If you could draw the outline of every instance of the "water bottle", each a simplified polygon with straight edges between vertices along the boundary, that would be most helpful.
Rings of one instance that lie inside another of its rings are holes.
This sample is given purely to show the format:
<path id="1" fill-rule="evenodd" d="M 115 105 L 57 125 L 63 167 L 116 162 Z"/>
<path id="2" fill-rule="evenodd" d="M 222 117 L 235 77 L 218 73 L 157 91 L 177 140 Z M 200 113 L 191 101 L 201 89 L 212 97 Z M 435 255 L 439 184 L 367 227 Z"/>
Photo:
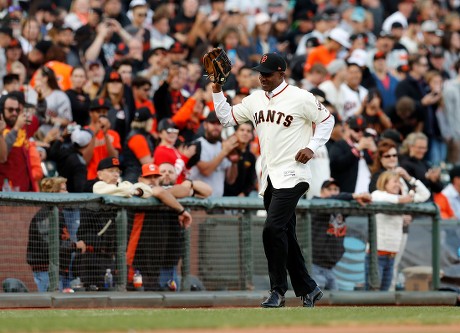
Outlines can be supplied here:
<path id="1" fill-rule="evenodd" d="M 110 268 L 107 268 L 106 271 L 104 278 L 104 285 L 105 289 L 109 290 L 109 289 L 113 288 L 113 276 Z"/>
<path id="2" fill-rule="evenodd" d="M 142 290 L 143 281 L 142 280 L 142 276 L 139 270 L 136 270 L 134 275 L 133 278 L 133 285 L 136 290 Z"/>
<path id="3" fill-rule="evenodd" d="M 6 178 L 5 177 L 4 182 L 2 187 L 2 191 L 5 192 L 11 192 L 12 190 L 12 188 L 10 184 L 8 179 Z"/>

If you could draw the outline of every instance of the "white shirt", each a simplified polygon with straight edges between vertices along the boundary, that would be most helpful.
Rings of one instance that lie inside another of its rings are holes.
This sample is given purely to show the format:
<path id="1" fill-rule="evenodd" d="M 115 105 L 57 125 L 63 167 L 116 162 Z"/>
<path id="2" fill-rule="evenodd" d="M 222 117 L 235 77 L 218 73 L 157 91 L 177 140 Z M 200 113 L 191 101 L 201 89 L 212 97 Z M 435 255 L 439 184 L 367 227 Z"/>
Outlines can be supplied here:
<path id="1" fill-rule="evenodd" d="M 340 96 L 342 97 L 343 107 L 342 109 L 338 109 L 339 114 L 341 115 L 344 121 L 345 121 L 356 113 L 360 109 L 362 102 L 368 93 L 367 89 L 361 86 L 358 87 L 358 91 L 353 90 L 344 82 L 340 87 Z"/>
<path id="2" fill-rule="evenodd" d="M 442 191 L 442 192 L 447 198 L 451 207 L 454 212 L 457 219 L 460 219 L 460 195 L 453 185 L 450 182 Z"/>
<path id="3" fill-rule="evenodd" d="M 270 93 L 274 95 L 269 98 L 269 93 L 259 90 L 244 98 L 241 103 L 232 107 L 227 103 L 223 92 L 213 94 L 213 99 L 217 115 L 224 127 L 232 126 L 246 122 L 252 122 L 258 135 L 261 148 L 262 175 L 261 180 L 260 193 L 262 196 L 267 186 L 267 179 L 269 175 L 274 189 L 287 188 L 292 188 L 301 182 L 311 182 L 311 175 L 309 163 L 303 164 L 295 160 L 295 156 L 301 149 L 308 148 L 314 152 L 328 141 L 334 125 L 334 119 L 327 110 L 310 92 L 283 82 Z M 316 124 L 315 136 L 312 132 L 312 123 Z"/>

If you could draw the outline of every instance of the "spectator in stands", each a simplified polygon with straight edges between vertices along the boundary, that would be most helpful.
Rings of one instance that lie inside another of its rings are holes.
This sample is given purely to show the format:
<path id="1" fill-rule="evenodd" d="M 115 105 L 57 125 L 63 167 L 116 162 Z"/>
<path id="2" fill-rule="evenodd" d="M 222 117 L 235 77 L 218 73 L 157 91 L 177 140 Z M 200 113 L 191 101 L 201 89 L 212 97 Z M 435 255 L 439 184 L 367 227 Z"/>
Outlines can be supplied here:
<path id="1" fill-rule="evenodd" d="M 408 19 L 412 13 L 414 9 L 415 0 L 399 0 L 397 7 L 398 10 L 391 15 L 386 18 L 383 23 L 382 28 L 383 31 L 388 33 L 391 31 L 391 27 L 394 22 L 400 22 L 405 29 L 408 25 Z"/>
<path id="2" fill-rule="evenodd" d="M 165 48 L 163 49 L 169 50 L 174 43 L 174 39 L 169 35 L 170 29 L 169 18 L 168 14 L 161 10 L 157 10 L 154 15 L 152 19 L 152 23 L 150 44 L 152 50 L 160 48 Z"/>
<path id="3" fill-rule="evenodd" d="M 372 164 L 372 159 L 371 155 L 376 151 L 375 143 L 373 137 L 365 137 L 363 134 L 366 127 L 366 122 L 362 116 L 353 116 L 346 120 L 344 128 L 343 139 L 335 143 L 331 148 L 329 152 L 331 175 L 338 183 L 343 191 L 353 193 L 363 193 L 367 191 L 370 180 L 370 171 L 368 165 Z"/>
<path id="4" fill-rule="evenodd" d="M 87 62 L 85 67 L 87 75 L 87 81 L 84 87 L 84 91 L 88 94 L 91 100 L 96 98 L 103 84 L 104 79 L 105 75 L 105 70 L 100 61 L 95 61 L 93 62 Z"/>
<path id="5" fill-rule="evenodd" d="M 361 85 L 363 69 L 361 66 L 362 63 L 353 62 L 349 62 L 347 68 L 347 72 L 344 83 L 340 87 L 340 93 L 342 98 L 343 104 L 343 108 L 338 110 L 339 113 L 345 121 L 352 116 L 357 113 L 366 97 L 369 91 Z M 353 59 L 349 61 L 358 61 Z"/>
<path id="6" fill-rule="evenodd" d="M 42 124 L 39 129 L 39 130 L 44 136 L 54 127 L 60 128 L 61 130 L 67 126 L 72 120 L 72 111 L 70 101 L 68 97 L 60 88 L 57 81 L 56 76 L 54 71 L 46 66 L 42 66 L 37 72 L 35 79 L 35 89 L 38 95 L 38 102 L 46 102 L 45 112 L 38 114 Z"/>
<path id="7" fill-rule="evenodd" d="M 384 111 L 392 107 L 396 104 L 395 90 L 398 83 L 398 79 L 389 72 L 387 65 L 386 58 L 386 54 L 382 52 L 376 52 L 373 58 L 373 68 L 374 70 L 372 74 L 377 88 L 380 93 L 382 97 L 382 107 Z"/>
<path id="8" fill-rule="evenodd" d="M 50 259 L 49 258 L 49 237 L 50 229 L 49 220 L 54 214 L 53 207 L 45 206 L 36 213 L 31 221 L 29 228 L 29 235 L 27 247 L 27 262 L 31 267 L 36 285 L 39 292 L 55 291 L 49 289 L 50 280 L 48 272 Z M 63 211 L 59 210 L 59 290 L 61 291 L 65 288 L 69 288 L 68 279 L 72 252 L 79 251 L 83 254 L 86 252 L 86 245 L 84 241 L 80 240 L 75 242 L 71 240 L 65 222 Z M 48 193 L 67 193 L 66 184 L 66 179 L 62 177 L 54 177 L 52 178 L 44 178 L 41 183 L 41 191 Z"/>
<path id="9" fill-rule="evenodd" d="M 105 99 L 105 103 L 109 106 L 107 116 L 110 122 L 111 129 L 116 132 L 120 137 L 120 141 L 124 142 L 126 135 L 129 130 L 129 110 L 125 100 L 124 87 L 120 74 L 116 71 L 111 71 L 108 76 L 105 84 L 99 96 L 99 98 Z"/>
<path id="10" fill-rule="evenodd" d="M 11 73 L 4 76 L 3 77 L 3 90 L 2 95 L 5 95 L 11 92 L 15 91 L 19 91 L 20 87 L 19 75 L 17 74 Z"/>
<path id="11" fill-rule="evenodd" d="M 56 44 L 65 52 L 66 56 L 66 63 L 73 67 L 81 65 L 79 50 L 75 46 L 74 29 L 68 25 L 62 24 L 64 25 L 59 26 L 57 30 L 58 30 L 57 34 L 55 38 Z"/>
<path id="12" fill-rule="evenodd" d="M 143 278 L 143 285 L 145 290 L 170 290 L 174 291 L 178 289 L 179 284 L 175 267 L 183 253 L 183 228 L 189 227 L 192 222 L 192 217 L 168 190 L 159 185 L 159 180 L 161 176 L 158 166 L 151 164 L 143 164 L 142 169 L 142 174 L 139 178 L 139 181 L 151 187 L 154 196 L 173 210 L 135 212 L 129 220 L 129 238 L 127 250 L 128 282 L 132 282 L 135 269 L 140 270 Z"/>
<path id="13" fill-rule="evenodd" d="M 108 157 L 118 157 L 122 147 L 121 146 L 120 137 L 118 133 L 111 129 L 111 125 L 107 115 L 110 107 L 103 98 L 92 100 L 90 106 L 90 123 L 87 128 L 93 132 L 94 148 L 93 152 L 88 157 L 88 179 L 90 180 L 96 178 L 97 174 L 97 166 L 100 161 Z"/>
<path id="14" fill-rule="evenodd" d="M 148 4 L 145 0 L 134 0 L 130 2 L 129 7 L 132 14 L 131 24 L 125 27 L 125 30 L 129 33 L 134 37 L 139 38 L 142 42 L 142 47 L 144 55 L 150 50 L 150 43 L 151 35 L 149 27 L 151 16 L 148 23 L 147 19 L 151 11 Z"/>
<path id="15" fill-rule="evenodd" d="M 111 19 L 120 23 L 122 27 L 127 27 L 130 23 L 130 21 L 122 7 L 122 5 L 121 0 L 108 0 L 104 2 L 102 6 L 103 12 L 106 17 Z"/>
<path id="16" fill-rule="evenodd" d="M 41 38 L 40 34 L 38 21 L 32 16 L 28 16 L 22 23 L 22 27 L 21 34 L 18 38 L 22 46 L 23 54 L 27 55 L 34 47 Z"/>
<path id="17" fill-rule="evenodd" d="M 436 193 L 442 191 L 443 186 L 440 180 L 441 171 L 440 167 L 432 167 L 424 158 L 428 148 L 428 138 L 422 133 L 411 133 L 406 137 L 400 150 L 401 154 L 400 164 L 409 174 L 417 179 L 420 179 L 431 192 Z"/>
<path id="18" fill-rule="evenodd" d="M 123 150 L 123 166 L 124 170 L 123 175 L 124 180 L 134 182 L 140 177 L 142 165 L 153 163 L 153 154 L 155 150 L 155 140 L 151 133 L 153 122 L 152 115 L 149 109 L 143 107 L 136 110 L 134 114 L 134 118 L 131 124 L 131 130 L 127 137 L 125 146 Z"/>
<path id="19" fill-rule="evenodd" d="M 157 133 L 156 113 L 150 94 L 152 87 L 151 81 L 143 76 L 138 76 L 133 79 L 132 83 L 133 99 L 134 97 L 135 108 L 138 109 L 142 107 L 147 108 L 150 112 L 154 120 L 154 123 L 152 129 L 152 134 Z"/>
<path id="20" fill-rule="evenodd" d="M 36 146 L 31 146 L 29 141 L 26 136 L 27 116 L 23 109 L 23 103 L 17 96 L 10 93 L 1 98 L 0 103 L 1 114 L 6 124 L 2 131 L 2 135 L 3 139 L 6 143 L 6 150 L 7 156 L 4 160 L 5 149 L 0 149 L 0 183 L 3 184 L 5 180 L 9 181 L 13 189 L 17 187 L 21 192 L 38 191 L 32 171 L 30 161 L 31 151 Z M 4 147 L 4 143 L 0 140 L 0 145 Z"/>
<path id="21" fill-rule="evenodd" d="M 441 94 L 427 93 L 427 84 L 424 78 L 425 75 L 428 71 L 428 61 L 426 56 L 418 55 L 411 55 L 408 63 L 410 70 L 406 79 L 400 81 L 396 88 L 396 96 L 397 100 L 404 96 L 408 96 L 414 100 L 416 112 L 424 116 L 427 114 L 427 107 L 438 103 L 441 98 Z"/>
<path id="22" fill-rule="evenodd" d="M 413 132 L 421 132 L 423 128 L 425 118 L 423 113 L 417 112 L 415 105 L 415 102 L 412 98 L 407 96 L 404 96 L 397 100 L 396 105 L 387 110 L 386 111 L 392 123 L 394 128 L 404 137 L 408 135 Z"/>
<path id="23" fill-rule="evenodd" d="M 254 137 L 254 128 L 252 123 L 243 123 L 236 126 L 235 135 L 239 144 L 236 149 L 238 153 L 238 159 L 237 163 L 238 171 L 238 175 L 234 183 L 230 185 L 226 180 L 224 187 L 224 196 L 235 196 L 246 197 L 250 196 L 253 191 L 257 191 L 257 177 L 255 169 L 256 158 L 250 150 L 250 143 Z"/>
<path id="24" fill-rule="evenodd" d="M 72 29 L 72 31 L 75 31 L 81 27 L 88 23 L 89 15 L 91 9 L 89 0 L 73 0 L 69 12 L 65 18 L 64 23 Z"/>
<path id="25" fill-rule="evenodd" d="M 200 137 L 197 141 L 201 143 L 201 152 L 199 162 L 191 169 L 190 179 L 195 180 L 202 180 L 213 188 L 213 197 L 222 197 L 224 190 L 224 184 L 226 180 L 230 184 L 234 183 L 238 175 L 238 161 L 239 157 L 234 150 L 239 144 L 235 135 L 222 142 L 221 141 L 222 126 L 215 112 L 210 112 L 204 122 L 205 133 L 204 137 Z"/>
<path id="26" fill-rule="evenodd" d="M 460 100 L 458 97 L 460 93 L 460 60 L 455 63 L 455 71 L 456 75 L 453 79 L 448 81 L 444 84 L 442 93 L 447 121 L 450 125 L 451 133 L 452 137 L 448 146 L 448 161 L 455 164 L 460 163 L 460 126 L 456 126 L 456 124 L 460 124 L 460 115 L 457 110 L 460 110 Z"/>
<path id="27" fill-rule="evenodd" d="M 460 166 L 457 165 L 452 168 L 449 173 L 450 179 L 450 183 L 442 190 L 442 194 L 446 196 L 451 207 L 454 212 L 456 220 L 460 220 Z"/>
<path id="28" fill-rule="evenodd" d="M 393 215 L 378 213 L 376 215 L 378 263 L 380 283 L 379 290 L 384 291 L 388 291 L 391 285 L 393 278 L 395 257 L 400 250 L 403 237 L 403 226 L 409 224 L 413 218 L 409 215 Z M 415 181 L 413 190 L 405 195 L 401 188 L 400 176 L 397 172 L 391 171 L 385 171 L 379 177 L 377 181 L 377 190 L 372 193 L 372 202 L 387 202 L 395 204 L 400 204 L 426 201 L 430 195 L 429 191 L 419 179 Z M 369 286 L 369 256 L 366 261 L 366 286 L 374 288 L 377 286 Z"/>
<path id="29" fill-rule="evenodd" d="M 146 59 L 148 64 L 147 68 L 138 74 L 144 77 L 150 78 L 151 86 L 151 90 L 149 93 L 150 96 L 153 96 L 163 82 L 168 76 L 168 53 L 166 49 L 161 47 L 157 47 L 150 50 L 147 54 Z"/>
<path id="30" fill-rule="evenodd" d="M 345 218 L 341 213 L 334 212 L 329 214 L 316 214 L 312 216 L 312 247 L 313 251 L 312 255 L 313 261 L 312 272 L 312 276 L 321 289 L 334 290 L 338 290 L 335 274 L 332 270 L 345 253 L 344 242 L 347 228 Z M 340 187 L 335 179 L 331 178 L 322 183 L 319 197 L 315 196 L 311 199 L 329 199 L 349 201 L 354 200 L 363 205 L 371 201 L 371 197 L 369 193 L 354 193 L 340 192 Z"/>
<path id="31" fill-rule="evenodd" d="M 425 75 L 425 79 L 428 85 L 429 94 L 433 94 L 439 97 L 438 101 L 432 104 L 427 105 L 423 131 L 428 138 L 429 142 L 429 149 L 427 153 L 427 158 L 431 163 L 432 165 L 439 166 L 442 162 L 446 161 L 447 155 L 447 145 L 444 139 L 444 136 L 450 136 L 450 127 L 445 118 L 444 107 L 444 103 L 442 97 L 442 93 L 443 79 L 441 75 L 438 71 L 430 71 Z"/>
<path id="32" fill-rule="evenodd" d="M 326 75 L 328 74 L 327 70 L 323 65 L 318 63 L 319 64 L 316 64 L 312 65 L 309 71 L 303 73 L 303 78 L 301 81 L 301 86 L 303 89 L 310 90 L 314 88 L 316 88 L 326 79 Z"/>
<path id="33" fill-rule="evenodd" d="M 392 128 L 392 124 L 390 118 L 384 113 L 383 108 L 383 100 L 378 90 L 374 89 L 371 89 L 365 99 L 364 99 L 360 109 L 356 114 L 358 115 L 362 115 L 365 120 L 368 128 L 374 129 L 377 133 L 379 135 L 386 129 Z"/>
<path id="34" fill-rule="evenodd" d="M 181 184 L 178 184 L 177 181 L 178 176 L 175 170 L 175 166 L 167 162 L 160 164 L 159 169 L 161 176 L 160 182 L 162 186 L 166 188 L 175 198 L 193 197 L 202 198 L 206 198 L 212 195 L 212 189 L 209 185 L 202 181 L 198 180 L 193 181 L 189 179 L 185 179 Z"/>
<path id="35" fill-rule="evenodd" d="M 159 166 L 163 163 L 169 163 L 173 165 L 178 176 L 177 183 L 180 184 L 187 178 L 188 171 L 187 164 L 192 157 L 197 153 L 197 145 L 183 145 L 179 151 L 175 146 L 177 139 L 178 141 L 179 130 L 171 119 L 165 118 L 160 121 L 158 128 L 159 139 L 161 140 L 153 155 L 153 159 Z"/>
<path id="36" fill-rule="evenodd" d="M 325 92 L 325 98 L 333 105 L 336 110 L 343 110 L 343 97 L 340 90 L 341 85 L 345 82 L 345 78 L 347 74 L 347 66 L 346 62 L 342 59 L 336 59 L 327 65 L 327 70 L 330 76 L 330 79 L 323 82 L 317 87 Z"/>
<path id="37" fill-rule="evenodd" d="M 330 32 L 328 37 L 324 44 L 312 49 L 308 55 L 305 63 L 304 72 L 309 70 L 314 64 L 319 63 L 325 66 L 329 65 L 333 60 L 337 59 L 337 53 L 343 48 L 350 48 L 349 35 L 346 31 L 341 28 L 333 28 Z"/>
<path id="38" fill-rule="evenodd" d="M 87 81 L 87 77 L 85 69 L 83 67 L 77 66 L 72 69 L 71 80 L 72 88 L 68 90 L 67 89 L 66 93 L 70 101 L 72 113 L 72 118 L 74 122 L 83 127 L 89 125 L 89 115 L 90 97 L 83 89 Z"/>
<path id="39" fill-rule="evenodd" d="M 308 56 L 307 50 L 306 48 L 307 42 L 310 38 L 314 37 L 318 39 L 319 44 L 322 44 L 326 40 L 327 34 L 331 28 L 331 17 L 328 13 L 323 12 L 316 15 L 313 19 L 314 25 L 314 29 L 310 32 L 304 35 L 299 41 L 295 55 L 303 55 Z"/>

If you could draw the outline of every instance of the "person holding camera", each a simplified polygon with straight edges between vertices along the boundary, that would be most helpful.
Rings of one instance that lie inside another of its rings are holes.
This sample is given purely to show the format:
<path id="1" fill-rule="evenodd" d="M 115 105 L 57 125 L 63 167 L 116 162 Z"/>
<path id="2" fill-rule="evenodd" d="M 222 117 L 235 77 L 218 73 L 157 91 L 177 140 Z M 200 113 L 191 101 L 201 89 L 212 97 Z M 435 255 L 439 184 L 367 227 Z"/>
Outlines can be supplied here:
<path id="1" fill-rule="evenodd" d="M 373 137 L 365 134 L 367 124 L 363 116 L 359 115 L 348 118 L 344 126 L 343 138 L 335 143 L 331 148 L 329 152 L 331 175 L 338 183 L 343 192 L 360 193 L 367 192 L 371 176 L 369 166 L 373 161 L 372 157 L 377 148 Z"/>
<path id="2" fill-rule="evenodd" d="M 108 157 L 118 157 L 121 150 L 122 149 L 119 134 L 115 131 L 111 129 L 110 121 L 108 118 L 108 112 L 110 107 L 105 99 L 99 98 L 91 101 L 90 106 L 90 124 L 85 128 L 93 131 L 94 149 L 87 152 L 84 156 L 85 161 L 88 163 L 88 170 L 87 179 L 89 180 L 97 177 L 97 166 L 100 161 Z"/>

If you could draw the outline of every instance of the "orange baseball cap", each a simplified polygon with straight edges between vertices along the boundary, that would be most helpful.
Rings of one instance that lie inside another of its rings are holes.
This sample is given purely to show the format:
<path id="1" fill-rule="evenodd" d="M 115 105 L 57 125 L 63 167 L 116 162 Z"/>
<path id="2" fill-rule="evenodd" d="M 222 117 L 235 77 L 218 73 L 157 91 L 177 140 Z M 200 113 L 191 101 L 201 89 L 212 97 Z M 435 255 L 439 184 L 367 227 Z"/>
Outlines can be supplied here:
<path id="1" fill-rule="evenodd" d="M 154 175 L 155 176 L 161 176 L 158 166 L 154 164 L 145 164 L 143 165 L 142 166 L 142 177 L 146 177 Z"/>

